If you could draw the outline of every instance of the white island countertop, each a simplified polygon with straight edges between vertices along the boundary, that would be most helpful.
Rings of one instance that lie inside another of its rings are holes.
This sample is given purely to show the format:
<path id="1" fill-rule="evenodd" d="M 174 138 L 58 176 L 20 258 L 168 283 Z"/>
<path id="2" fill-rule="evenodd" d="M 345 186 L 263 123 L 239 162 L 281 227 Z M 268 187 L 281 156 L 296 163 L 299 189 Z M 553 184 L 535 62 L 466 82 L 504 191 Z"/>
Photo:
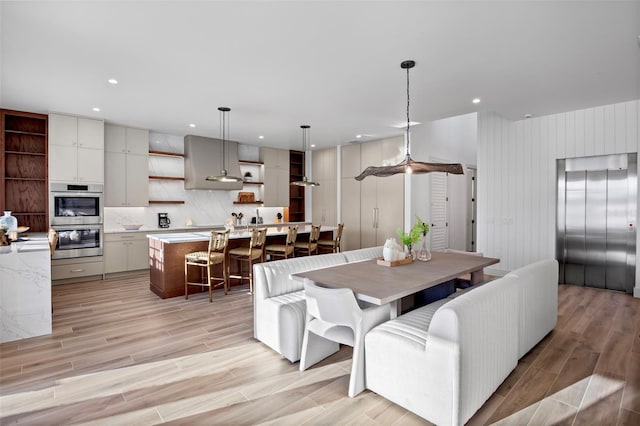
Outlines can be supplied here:
<path id="1" fill-rule="evenodd" d="M 52 327 L 51 302 L 51 265 L 49 244 L 46 234 L 31 233 L 24 241 L 13 242 L 10 246 L 0 246 L 0 342 L 7 342 L 51 333 Z"/>
<path id="2" fill-rule="evenodd" d="M 210 231 L 200 231 L 198 232 L 172 233 L 158 234 L 148 234 L 147 237 L 166 243 L 178 243 L 204 241 L 208 241 L 210 235 Z M 230 235 L 229 239 L 247 239 L 251 237 L 252 229 L 256 226 L 249 226 L 248 231 L 246 227 L 236 228 Z M 286 235 L 288 231 L 288 225 L 281 226 L 271 226 L 267 228 L 267 236 L 271 236 Z M 298 234 L 303 234 L 311 232 L 311 225 L 301 225 L 298 230 Z M 335 231 L 338 227 L 330 226 L 321 226 L 321 232 L 330 231 Z"/>

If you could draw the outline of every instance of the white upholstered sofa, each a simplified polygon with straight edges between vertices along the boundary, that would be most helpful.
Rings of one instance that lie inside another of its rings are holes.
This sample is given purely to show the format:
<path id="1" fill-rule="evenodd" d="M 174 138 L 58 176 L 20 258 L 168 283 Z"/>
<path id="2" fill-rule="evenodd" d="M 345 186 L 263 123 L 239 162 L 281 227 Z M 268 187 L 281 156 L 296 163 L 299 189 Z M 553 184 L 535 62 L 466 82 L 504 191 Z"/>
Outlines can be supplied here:
<path id="1" fill-rule="evenodd" d="M 300 360 L 305 321 L 306 308 L 303 282 L 292 280 L 289 275 L 297 273 L 329 267 L 352 262 L 382 257 L 382 247 L 374 247 L 338 253 L 302 257 L 263 263 L 254 263 L 254 337 L 270 347 L 292 362 Z"/>
<path id="2" fill-rule="evenodd" d="M 366 387 L 437 425 L 461 425 L 468 421 L 485 402 L 516 366 L 519 359 L 555 327 L 557 315 L 557 297 L 558 265 L 555 260 L 545 260 L 514 271 L 499 279 L 452 295 L 380 325 L 368 333 L 365 340 Z"/>

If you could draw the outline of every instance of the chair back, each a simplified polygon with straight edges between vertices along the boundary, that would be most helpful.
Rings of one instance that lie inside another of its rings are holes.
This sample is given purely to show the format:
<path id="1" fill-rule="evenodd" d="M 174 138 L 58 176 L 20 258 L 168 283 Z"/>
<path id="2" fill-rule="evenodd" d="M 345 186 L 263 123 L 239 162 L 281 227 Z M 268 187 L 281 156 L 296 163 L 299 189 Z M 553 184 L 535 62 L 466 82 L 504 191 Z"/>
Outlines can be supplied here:
<path id="1" fill-rule="evenodd" d="M 255 252 L 259 251 L 263 251 L 265 245 L 267 233 L 267 228 L 254 228 L 252 231 L 252 235 L 249 244 L 249 256 L 252 257 Z"/>
<path id="2" fill-rule="evenodd" d="M 224 253 L 228 246 L 230 231 L 226 230 L 227 231 L 211 231 L 208 250 L 209 254 L 215 252 L 219 252 Z"/>
<path id="3" fill-rule="evenodd" d="M 325 322 L 337 325 L 350 327 L 355 330 L 357 323 L 362 317 L 362 311 L 357 302 L 351 289 L 343 288 L 326 288 L 317 286 L 313 281 L 305 278 L 305 284 L 306 308 L 308 314 Z"/>
<path id="4" fill-rule="evenodd" d="M 309 235 L 309 244 L 317 243 L 319 239 L 320 235 L 321 225 L 312 225 L 310 234 Z"/>
<path id="5" fill-rule="evenodd" d="M 338 246 L 340 243 L 341 237 L 343 232 L 344 224 L 345 223 L 340 223 L 338 226 L 338 228 L 335 239 Z"/>
<path id="6" fill-rule="evenodd" d="M 286 240 L 286 244 L 287 246 L 291 246 L 295 244 L 296 238 L 297 240 L 298 225 L 294 225 L 296 226 L 289 226 Z"/>
<path id="7" fill-rule="evenodd" d="M 50 228 L 48 232 L 48 240 L 50 249 L 50 253 L 52 257 L 54 253 L 57 246 L 58 240 L 58 235 L 57 231 L 52 228 Z"/>

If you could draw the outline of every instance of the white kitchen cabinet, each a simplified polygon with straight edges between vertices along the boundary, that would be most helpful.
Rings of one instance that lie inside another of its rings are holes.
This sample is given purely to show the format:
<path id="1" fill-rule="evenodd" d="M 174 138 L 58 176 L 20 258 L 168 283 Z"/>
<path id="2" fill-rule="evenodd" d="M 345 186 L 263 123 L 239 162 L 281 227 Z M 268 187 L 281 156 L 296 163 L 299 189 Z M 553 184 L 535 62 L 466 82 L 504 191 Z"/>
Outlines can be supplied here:
<path id="1" fill-rule="evenodd" d="M 49 180 L 53 182 L 104 183 L 104 122 L 100 120 L 57 114 L 49 114 Z"/>
<path id="2" fill-rule="evenodd" d="M 104 273 L 110 273 L 130 271 L 145 269 L 149 269 L 149 247 L 148 240 L 145 233 L 116 233 L 114 234 L 106 234 L 104 244 Z"/>
<path id="3" fill-rule="evenodd" d="M 336 163 L 337 159 L 336 148 L 332 148 L 321 150 L 313 151 L 312 156 L 312 179 L 321 185 L 312 188 L 312 215 L 313 223 L 322 225 L 333 226 L 337 226 L 337 172 Z"/>
<path id="4" fill-rule="evenodd" d="M 260 148 L 260 161 L 264 163 L 264 174 L 263 178 L 264 186 L 264 207 L 284 207 L 289 206 L 289 151 L 285 150 L 270 148 Z"/>
<path id="5" fill-rule="evenodd" d="M 341 152 L 342 164 L 341 200 L 342 212 L 342 220 L 345 225 L 343 235 L 345 250 L 383 245 L 387 237 L 397 237 L 396 230 L 403 227 L 404 203 L 404 175 L 400 174 L 384 178 L 370 176 L 359 182 L 354 179 L 365 168 L 372 165 L 376 166 L 396 164 L 402 160 L 403 137 L 398 137 L 343 147 Z"/>
<path id="6" fill-rule="evenodd" d="M 148 206 L 149 202 L 148 177 L 148 130 L 131 128 L 107 124 L 105 128 L 105 207 L 135 207 Z"/>

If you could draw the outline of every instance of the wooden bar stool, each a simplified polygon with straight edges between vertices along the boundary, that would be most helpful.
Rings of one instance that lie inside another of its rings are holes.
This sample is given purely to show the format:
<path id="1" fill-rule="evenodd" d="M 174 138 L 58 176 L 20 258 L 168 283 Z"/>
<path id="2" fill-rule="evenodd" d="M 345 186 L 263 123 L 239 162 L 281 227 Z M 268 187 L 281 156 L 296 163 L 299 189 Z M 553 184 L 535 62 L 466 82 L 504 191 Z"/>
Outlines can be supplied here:
<path id="1" fill-rule="evenodd" d="M 274 244 L 266 246 L 266 254 L 270 255 L 271 259 L 275 257 L 281 257 L 285 259 L 289 257 L 293 257 L 294 255 L 295 242 L 297 237 L 298 225 L 293 226 L 289 226 L 285 244 Z"/>
<path id="2" fill-rule="evenodd" d="M 336 238 L 332 240 L 324 240 L 322 239 L 318 240 L 318 252 L 329 252 L 336 253 L 341 251 L 341 238 L 344 226 L 344 223 L 341 223 L 338 225 L 338 229 L 336 233 Z"/>
<path id="3" fill-rule="evenodd" d="M 185 254 L 185 299 L 188 299 L 188 286 L 192 285 L 209 288 L 209 302 L 213 301 L 212 291 L 215 286 L 223 284 L 225 294 L 227 294 L 228 286 L 227 252 L 229 236 L 229 230 L 222 232 L 212 230 L 207 251 L 194 252 Z M 188 266 L 196 266 L 201 268 L 201 282 L 188 282 Z M 218 277 L 214 276 L 212 267 L 218 264 L 222 264 L 222 277 Z M 207 278 L 206 283 L 202 276 L 206 269 Z"/>
<path id="4" fill-rule="evenodd" d="M 318 240 L 320 235 L 320 231 L 321 225 L 311 225 L 311 231 L 309 235 L 309 240 L 305 242 L 296 242 L 294 245 L 294 251 L 304 254 L 311 255 L 318 252 Z"/>
<path id="5" fill-rule="evenodd" d="M 230 249 L 228 254 L 230 261 L 233 257 L 238 263 L 239 275 L 228 275 L 229 278 L 244 279 L 249 279 L 250 287 L 250 292 L 253 293 L 253 264 L 255 260 L 260 259 L 261 262 L 264 262 L 264 252 L 267 230 L 267 228 L 254 228 L 248 246 Z M 242 263 L 244 262 L 248 263 L 248 275 L 242 275 Z"/>

